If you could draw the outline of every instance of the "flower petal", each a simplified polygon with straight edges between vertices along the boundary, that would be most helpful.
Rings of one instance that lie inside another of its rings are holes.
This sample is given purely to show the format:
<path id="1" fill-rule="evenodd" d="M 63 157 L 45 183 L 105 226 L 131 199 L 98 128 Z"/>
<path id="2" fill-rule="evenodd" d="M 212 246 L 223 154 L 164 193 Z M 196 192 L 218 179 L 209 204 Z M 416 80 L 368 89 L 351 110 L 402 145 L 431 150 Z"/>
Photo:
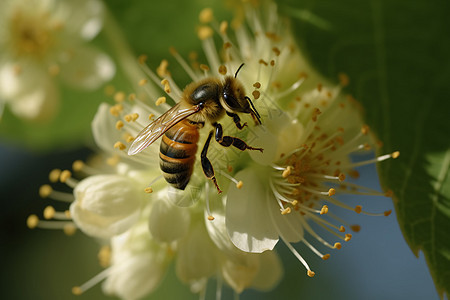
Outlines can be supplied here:
<path id="1" fill-rule="evenodd" d="M 116 129 L 116 125 L 117 119 L 111 115 L 110 110 L 110 106 L 106 103 L 101 103 L 95 115 L 91 126 L 94 139 L 97 146 L 103 150 L 108 153 L 113 150 L 113 146 L 116 141 L 120 140 L 122 136 L 122 132 Z"/>
<path id="2" fill-rule="evenodd" d="M 20 72 L 14 63 L 5 63 L 0 68 L 0 98 L 9 103 L 12 112 L 20 117 L 31 120 L 46 120 L 51 118 L 59 109 L 59 93 L 55 85 L 47 73 L 37 65 L 33 64 L 26 64 Z"/>
<path id="3" fill-rule="evenodd" d="M 102 27 L 105 9 L 102 2 L 97 0 L 68 0 L 65 5 L 60 5 L 58 10 L 55 14 L 56 17 L 64 21 L 66 31 L 70 32 L 72 37 L 78 35 L 85 40 L 91 40 L 98 34 Z"/>
<path id="4" fill-rule="evenodd" d="M 133 181 L 124 176 L 116 175 L 95 175 L 87 178 L 79 183 L 74 190 L 75 200 L 70 207 L 71 215 L 74 221 L 81 230 L 89 235 L 102 238 L 107 238 L 124 232 L 130 228 L 138 219 L 139 215 L 139 208 L 141 204 L 142 197 L 135 185 Z"/>
<path id="5" fill-rule="evenodd" d="M 79 46 L 66 53 L 60 57 L 61 77 L 64 81 L 73 87 L 83 89 L 88 89 L 90 90 L 98 88 L 102 84 L 110 80 L 115 75 L 115 65 L 109 56 L 92 47 L 86 45 L 84 46 Z"/>
<path id="6" fill-rule="evenodd" d="M 270 217 L 266 202 L 267 187 L 258 179 L 258 174 L 261 170 L 248 168 L 236 174 L 236 178 L 244 183 L 243 187 L 240 190 L 233 186 L 229 188 L 226 209 L 226 226 L 230 237 L 234 245 L 245 252 L 260 253 L 268 250 L 272 250 L 278 241 L 278 234 L 272 223 L 268 221 Z"/>
<path id="7" fill-rule="evenodd" d="M 209 238 L 205 228 L 202 224 L 198 224 L 193 228 L 191 228 L 188 236 L 181 242 L 176 263 L 176 272 L 178 277 L 184 282 L 188 283 L 195 282 L 205 277 L 209 277 L 216 273 L 217 269 L 217 265 L 216 248 Z"/>
<path id="8" fill-rule="evenodd" d="M 258 271 L 252 281 L 251 287 L 263 291 L 268 291 L 274 288 L 278 283 L 281 279 L 283 275 L 283 268 L 282 263 L 278 255 L 275 251 L 266 251 L 258 256 L 260 262 Z"/>
<path id="9" fill-rule="evenodd" d="M 166 261 L 157 258 L 160 257 L 149 251 L 131 255 L 114 264 L 109 275 L 103 284 L 103 291 L 107 294 L 118 296 L 123 299 L 139 299 L 156 289 L 166 273 Z"/>
<path id="10" fill-rule="evenodd" d="M 149 228 L 150 232 L 155 239 L 161 242 L 169 243 L 177 240 L 183 237 L 188 231 L 190 223 L 190 211 L 186 208 L 179 207 L 170 203 L 166 197 L 160 197 L 161 193 L 160 192 L 153 202 L 149 219 Z"/>
<path id="11" fill-rule="evenodd" d="M 222 275 L 227 283 L 234 289 L 236 293 L 241 293 L 244 289 L 249 287 L 252 283 L 260 267 L 260 262 L 258 258 L 259 254 L 243 254 L 237 259 L 227 259 L 223 262 L 222 267 Z"/>

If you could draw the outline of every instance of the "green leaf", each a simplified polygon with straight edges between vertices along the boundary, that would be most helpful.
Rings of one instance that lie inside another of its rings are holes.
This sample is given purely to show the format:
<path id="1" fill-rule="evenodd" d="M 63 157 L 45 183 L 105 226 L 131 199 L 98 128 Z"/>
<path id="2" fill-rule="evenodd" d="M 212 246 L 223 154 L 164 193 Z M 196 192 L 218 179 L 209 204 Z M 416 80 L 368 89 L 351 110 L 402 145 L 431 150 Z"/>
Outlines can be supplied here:
<path id="1" fill-rule="evenodd" d="M 390 0 L 373 0 L 369 1 L 351 0 L 302 0 L 278 0 L 281 13 L 290 17 L 297 41 L 305 53 L 319 70 L 330 78 L 336 78 L 339 71 L 349 75 L 351 83 L 347 91 L 363 104 L 366 121 L 384 145 L 379 151 L 386 153 L 400 149 L 401 157 L 379 164 L 380 176 L 384 187 L 394 190 L 394 200 L 398 219 L 406 240 L 415 254 L 423 251 L 440 296 L 450 291 L 450 120 L 449 116 L 450 74 L 450 21 L 448 17 L 450 2 L 441 0 L 420 1 Z"/>

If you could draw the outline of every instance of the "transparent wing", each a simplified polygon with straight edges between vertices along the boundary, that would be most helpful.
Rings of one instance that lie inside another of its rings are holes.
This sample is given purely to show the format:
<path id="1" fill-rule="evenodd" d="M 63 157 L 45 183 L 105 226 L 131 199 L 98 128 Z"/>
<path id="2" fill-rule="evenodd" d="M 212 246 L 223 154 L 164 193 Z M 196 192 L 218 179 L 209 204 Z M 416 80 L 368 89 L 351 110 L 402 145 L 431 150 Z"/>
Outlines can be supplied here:
<path id="1" fill-rule="evenodd" d="M 128 151 L 128 155 L 134 155 L 140 152 L 149 146 L 160 137 L 168 130 L 173 126 L 184 119 L 194 114 L 200 110 L 200 106 L 194 106 L 190 108 L 186 108 L 182 109 L 178 103 L 162 115 L 157 119 L 142 130 L 137 136 L 130 147 Z"/>

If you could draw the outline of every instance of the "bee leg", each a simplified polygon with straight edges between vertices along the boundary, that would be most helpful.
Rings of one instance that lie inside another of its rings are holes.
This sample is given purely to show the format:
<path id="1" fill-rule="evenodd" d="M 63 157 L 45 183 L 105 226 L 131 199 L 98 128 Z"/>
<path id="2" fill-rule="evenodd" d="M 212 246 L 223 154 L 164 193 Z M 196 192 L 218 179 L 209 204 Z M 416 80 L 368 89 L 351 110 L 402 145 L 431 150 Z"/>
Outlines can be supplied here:
<path id="1" fill-rule="evenodd" d="M 228 136 L 224 136 L 223 133 L 222 125 L 218 123 L 214 123 L 215 129 L 215 140 L 221 145 L 225 147 L 233 146 L 242 151 L 247 150 L 245 149 L 252 150 L 258 150 L 263 153 L 263 148 L 257 148 L 249 146 L 242 140 L 236 137 Z"/>
<path id="2" fill-rule="evenodd" d="M 213 167 L 210 161 L 207 157 L 207 153 L 209 146 L 213 133 L 213 131 L 211 131 L 202 150 L 201 155 L 201 160 L 202 168 L 204 173 L 207 178 L 212 180 L 219 194 L 223 192 L 222 191 L 218 186 Z"/>
<path id="3" fill-rule="evenodd" d="M 236 124 L 237 128 L 241 130 L 245 127 L 247 126 L 247 122 L 244 122 L 243 126 L 240 122 L 241 121 L 238 115 L 233 113 L 231 113 L 227 111 L 226 114 L 231 117 L 232 117 L 235 124 Z"/>

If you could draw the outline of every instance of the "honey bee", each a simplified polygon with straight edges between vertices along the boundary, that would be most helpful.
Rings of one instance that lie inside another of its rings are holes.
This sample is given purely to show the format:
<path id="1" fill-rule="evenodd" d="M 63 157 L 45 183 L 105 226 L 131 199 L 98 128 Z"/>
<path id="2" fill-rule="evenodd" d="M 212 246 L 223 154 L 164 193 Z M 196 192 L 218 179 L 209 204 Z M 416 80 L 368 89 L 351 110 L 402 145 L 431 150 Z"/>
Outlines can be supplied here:
<path id="1" fill-rule="evenodd" d="M 222 126 L 218 121 L 226 115 L 232 118 L 238 129 L 242 130 L 248 123 L 242 124 L 237 113 L 250 114 L 256 125 L 261 124 L 261 118 L 250 98 L 246 96 L 242 83 L 237 79 L 237 75 L 244 64 L 241 64 L 234 76 L 226 76 L 223 81 L 219 78 L 213 77 L 190 83 L 184 90 L 180 101 L 139 133 L 128 150 L 128 155 L 134 155 L 142 151 L 162 136 L 160 147 L 160 167 L 167 182 L 177 189 L 184 190 L 188 183 L 192 174 L 197 150 L 197 143 L 199 139 L 199 129 L 203 128 L 207 120 L 214 128 L 210 132 L 201 152 L 201 164 L 205 176 L 212 181 L 217 189 L 218 193 L 222 192 L 217 182 L 212 164 L 206 155 L 213 135 L 218 143 L 225 147 L 233 146 L 242 151 L 247 150 L 258 150 L 263 152 L 263 148 L 255 148 L 248 145 L 241 139 L 223 134 Z"/>

